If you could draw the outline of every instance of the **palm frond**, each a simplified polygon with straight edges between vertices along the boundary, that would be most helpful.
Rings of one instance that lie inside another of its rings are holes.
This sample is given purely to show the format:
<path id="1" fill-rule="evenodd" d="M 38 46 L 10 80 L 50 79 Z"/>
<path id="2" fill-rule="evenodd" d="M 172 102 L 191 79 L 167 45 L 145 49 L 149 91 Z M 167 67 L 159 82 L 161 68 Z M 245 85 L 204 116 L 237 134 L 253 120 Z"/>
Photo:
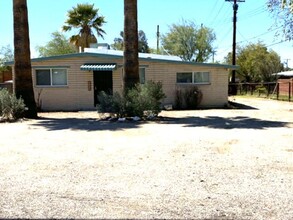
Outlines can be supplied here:
<path id="1" fill-rule="evenodd" d="M 99 16 L 98 11 L 100 10 L 94 8 L 94 4 L 77 4 L 77 7 L 73 7 L 72 9 L 68 11 L 68 15 L 67 13 L 68 18 L 65 22 L 65 25 L 61 28 L 65 31 L 69 31 L 73 29 L 73 28 L 78 29 L 79 29 L 79 35 L 78 33 L 79 39 L 79 46 L 89 46 L 89 43 L 94 43 L 91 41 L 97 41 L 96 37 L 95 37 L 93 32 L 92 29 L 94 29 L 98 37 L 102 37 L 104 40 L 104 34 L 106 34 L 106 32 L 102 29 L 102 25 L 106 22 L 104 17 L 103 16 Z M 70 38 L 76 43 L 77 35 L 75 35 Z M 95 39 L 92 38 L 94 37 Z"/>

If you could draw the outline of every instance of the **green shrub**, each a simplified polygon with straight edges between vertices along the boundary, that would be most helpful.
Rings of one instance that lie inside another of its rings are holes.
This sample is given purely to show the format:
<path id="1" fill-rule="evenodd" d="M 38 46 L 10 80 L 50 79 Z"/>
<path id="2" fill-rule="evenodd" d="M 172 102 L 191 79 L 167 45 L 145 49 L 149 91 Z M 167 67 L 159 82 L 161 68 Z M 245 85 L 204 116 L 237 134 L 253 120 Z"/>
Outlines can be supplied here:
<path id="1" fill-rule="evenodd" d="M 157 115 L 161 110 L 161 101 L 166 97 L 162 89 L 162 83 L 158 82 L 157 83 L 150 81 L 145 84 L 138 84 L 132 89 L 128 91 L 122 96 L 118 93 L 114 93 L 113 95 L 109 95 L 102 91 L 98 96 L 99 103 L 97 107 L 98 108 L 98 112 L 103 113 L 113 113 L 120 117 L 126 117 L 137 116 L 141 117 L 146 116 L 149 114 Z"/>
<path id="2" fill-rule="evenodd" d="M 103 113 L 108 113 L 115 114 L 119 117 L 125 114 L 125 99 L 117 92 L 116 92 L 112 95 L 107 93 L 103 91 L 101 91 L 98 95 L 98 99 L 99 103 L 97 106 L 97 108 L 98 112 Z"/>
<path id="3" fill-rule="evenodd" d="M 140 117 L 152 115 L 158 115 L 161 110 L 161 101 L 166 97 L 162 89 L 162 82 L 157 82 L 149 81 L 145 84 L 138 84 L 131 90 L 127 92 L 126 97 L 126 110 L 127 114 L 134 116 L 140 116 Z"/>
<path id="4" fill-rule="evenodd" d="M 25 110 L 25 105 L 23 99 L 17 99 L 16 96 L 10 93 L 9 93 L 7 89 L 1 89 L 0 92 L 0 118 L 3 120 L 14 120 L 18 119 L 22 117 Z"/>
<path id="5" fill-rule="evenodd" d="M 176 101 L 175 99 L 177 109 L 187 109 L 191 110 L 193 109 L 197 109 L 201 102 L 203 97 L 203 95 L 200 89 L 199 89 L 195 86 L 191 87 L 185 88 L 178 88 L 176 91 Z"/>

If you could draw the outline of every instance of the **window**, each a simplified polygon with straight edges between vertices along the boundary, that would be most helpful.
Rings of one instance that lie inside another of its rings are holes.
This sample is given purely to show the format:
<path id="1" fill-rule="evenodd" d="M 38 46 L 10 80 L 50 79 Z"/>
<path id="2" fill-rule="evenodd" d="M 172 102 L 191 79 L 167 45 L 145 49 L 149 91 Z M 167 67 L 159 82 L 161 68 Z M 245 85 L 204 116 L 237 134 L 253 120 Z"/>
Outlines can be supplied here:
<path id="1" fill-rule="evenodd" d="M 192 72 L 186 72 L 184 73 L 177 73 L 177 83 L 192 83 Z"/>
<path id="2" fill-rule="evenodd" d="M 51 69 L 37 69 L 36 72 L 36 85 L 39 86 L 66 86 L 67 84 L 67 70 L 65 69 L 58 69 L 53 68 Z"/>
<path id="3" fill-rule="evenodd" d="M 210 76 L 209 72 L 180 72 L 178 73 L 177 74 L 177 83 L 185 83 L 202 84 L 209 84 L 210 82 Z"/>
<path id="4" fill-rule="evenodd" d="M 139 68 L 139 78 L 140 84 L 145 84 L 145 68 Z"/>
<path id="5" fill-rule="evenodd" d="M 36 70 L 36 85 L 50 85 L 51 83 L 50 70 L 43 69 L 41 70 Z"/>
<path id="6" fill-rule="evenodd" d="M 209 74 L 209 72 L 194 72 L 194 81 L 192 82 L 197 83 L 210 83 Z"/>

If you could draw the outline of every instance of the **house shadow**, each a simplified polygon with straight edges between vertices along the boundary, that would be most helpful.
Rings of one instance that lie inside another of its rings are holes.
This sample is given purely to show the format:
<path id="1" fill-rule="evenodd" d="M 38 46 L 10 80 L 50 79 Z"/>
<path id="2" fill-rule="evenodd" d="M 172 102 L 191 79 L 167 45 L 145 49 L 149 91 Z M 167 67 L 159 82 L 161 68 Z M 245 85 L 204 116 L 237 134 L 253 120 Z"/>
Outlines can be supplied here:
<path id="1" fill-rule="evenodd" d="M 232 107 L 231 108 L 235 109 L 248 110 L 258 110 L 258 109 L 252 106 L 245 105 L 245 104 L 232 101 L 227 102 L 230 104 L 228 105 Z"/>
<path id="2" fill-rule="evenodd" d="M 197 110 L 193 112 L 195 116 L 184 116 L 180 118 L 176 117 L 166 117 L 160 116 L 156 118 L 152 121 L 129 121 L 127 120 L 123 122 L 115 121 L 99 120 L 96 118 L 76 118 L 72 117 L 66 118 L 60 118 L 42 117 L 33 124 L 33 126 L 44 127 L 50 131 L 61 130 L 96 131 L 116 131 L 130 129 L 136 129 L 140 127 L 145 124 L 151 123 L 155 125 L 158 124 L 168 124 L 179 125 L 183 127 L 204 127 L 214 129 L 255 129 L 260 130 L 269 128 L 288 127 L 292 127 L 292 122 L 277 121 L 273 121 L 267 120 L 246 116 L 225 117 L 217 116 L 206 116 L 202 117 L 196 116 L 198 111 L 205 111 L 203 110 Z M 257 108 L 239 103 L 230 101 L 228 105 L 232 108 L 226 109 L 227 111 L 248 110 L 258 110 Z M 67 114 L 70 116 L 70 113 Z"/>
<path id="3" fill-rule="evenodd" d="M 260 130 L 262 129 L 284 127 L 288 127 L 293 123 L 288 122 L 264 120 L 256 118 L 239 116 L 235 117 L 206 116 L 204 117 L 190 116 L 188 117 L 177 118 L 169 117 L 160 117 L 153 121 L 130 121 L 120 122 L 116 121 L 114 122 L 103 120 L 99 120 L 91 118 L 41 118 L 32 125 L 43 127 L 50 131 L 63 130 L 93 131 L 115 131 L 140 128 L 142 125 L 150 123 L 154 125 L 167 124 L 179 125 L 183 127 L 205 127 L 213 129 L 256 129 Z"/>

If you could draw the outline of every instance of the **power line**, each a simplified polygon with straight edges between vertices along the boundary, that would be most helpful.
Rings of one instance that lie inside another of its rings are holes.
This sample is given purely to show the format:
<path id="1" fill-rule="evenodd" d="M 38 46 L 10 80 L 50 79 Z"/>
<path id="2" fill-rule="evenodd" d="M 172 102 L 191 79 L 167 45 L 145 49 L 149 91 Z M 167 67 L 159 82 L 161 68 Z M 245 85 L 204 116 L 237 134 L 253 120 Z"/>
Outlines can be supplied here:
<path id="1" fill-rule="evenodd" d="M 216 20 L 223 8 L 225 4 L 225 2 L 223 2 L 221 7 L 216 15 L 213 19 L 211 25 L 215 22 L 213 21 L 217 21 Z"/>
<path id="2" fill-rule="evenodd" d="M 268 31 L 255 36 L 247 39 L 245 39 L 241 33 L 239 34 L 246 40 L 239 41 L 236 43 L 239 44 L 246 42 L 250 42 L 248 41 L 258 38 L 262 36 L 270 33 L 277 30 L 282 28 L 283 27 L 279 27 L 272 29 Z"/>
<path id="3" fill-rule="evenodd" d="M 232 27 L 229 27 L 228 31 L 224 34 L 226 35 L 222 35 L 224 36 L 221 38 L 221 41 L 220 39 L 218 44 L 221 44 L 223 40 L 227 38 L 227 36 L 231 33 L 232 29 Z"/>
<path id="4" fill-rule="evenodd" d="M 266 45 L 266 47 L 270 47 L 276 45 L 287 42 L 289 40 L 282 40 L 282 41 L 268 45 Z"/>
<path id="5" fill-rule="evenodd" d="M 248 12 L 244 14 L 239 14 L 238 18 L 245 19 L 243 18 L 252 17 L 258 15 L 265 12 L 266 10 L 266 6 L 263 5 L 259 7 Z"/>
<path id="6" fill-rule="evenodd" d="M 269 47 L 283 43 L 289 42 L 287 41 L 289 40 L 285 40 L 281 41 L 267 45 L 264 46 Z M 226 51 L 230 49 L 230 45 L 225 45 L 222 47 L 218 48 L 218 50 L 222 50 Z M 248 40 L 242 41 L 237 42 L 237 44 L 241 44 L 251 39 L 246 39 Z"/>
<path id="7" fill-rule="evenodd" d="M 218 4 L 220 0 L 217 0 L 214 5 L 211 11 L 208 15 L 208 18 L 206 19 L 207 21 L 209 17 L 210 19 L 210 15 L 214 13 L 214 11 L 216 8 L 216 7 Z"/>
<path id="8" fill-rule="evenodd" d="M 237 32 L 240 36 L 241 34 L 241 37 L 245 40 L 243 41 L 249 42 L 247 38 L 246 40 L 246 38 L 237 28 Z M 240 42 L 235 42 L 238 44 Z"/>
<path id="9" fill-rule="evenodd" d="M 216 22 L 214 26 L 216 27 L 220 27 L 226 24 L 231 22 L 231 17 L 226 15 L 230 14 L 228 13 L 230 9 L 229 7 L 226 7 L 226 10 L 222 13 L 222 17 L 224 17 L 225 18 L 223 18 L 217 19 L 217 24 Z M 223 16 L 225 16 L 227 17 L 225 17 Z"/>
<path id="10" fill-rule="evenodd" d="M 262 5 L 250 11 L 245 13 L 246 14 L 240 14 L 237 17 L 237 21 L 241 21 L 248 18 L 251 18 L 260 14 L 264 13 L 266 10 L 266 6 L 264 5 Z M 222 26 L 231 22 L 231 17 L 226 17 L 223 19 L 218 19 L 217 23 L 214 26 L 213 24 L 214 28 L 215 29 L 220 28 Z M 225 13 L 221 13 L 225 15 L 229 13 L 228 12 L 229 8 L 227 8 L 227 10 Z M 233 5 L 232 0 L 230 3 Z M 212 23 L 214 24 L 214 22 Z"/>

